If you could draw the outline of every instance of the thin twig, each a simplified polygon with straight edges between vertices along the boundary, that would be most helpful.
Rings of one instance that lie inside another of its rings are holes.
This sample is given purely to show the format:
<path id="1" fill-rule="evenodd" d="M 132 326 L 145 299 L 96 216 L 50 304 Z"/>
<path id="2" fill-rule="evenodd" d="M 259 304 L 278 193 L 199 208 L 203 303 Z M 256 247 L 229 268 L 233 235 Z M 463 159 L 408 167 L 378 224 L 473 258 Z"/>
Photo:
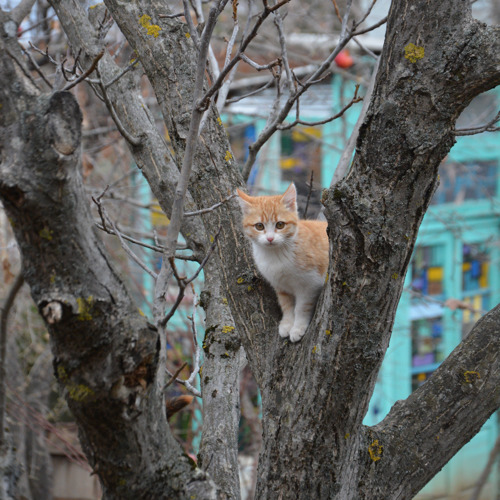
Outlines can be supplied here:
<path id="1" fill-rule="evenodd" d="M 306 204 L 304 212 L 304 219 L 306 219 L 310 201 L 311 196 L 313 189 L 313 182 L 314 172 L 315 171 L 311 170 L 311 174 L 310 178 L 308 194 L 306 202 Z"/>
<path id="2" fill-rule="evenodd" d="M 92 197 L 92 199 L 97 206 L 99 214 L 101 217 L 103 228 L 106 228 L 106 221 L 111 227 L 114 233 L 119 239 L 122 247 L 126 254 L 155 280 L 157 279 L 158 275 L 147 266 L 130 248 L 125 242 L 125 239 L 116 227 L 114 223 L 108 215 L 104 207 L 100 201 L 104 193 L 104 191 L 101 196 L 97 198 Z M 107 229 L 106 232 L 110 232 Z"/>
<path id="3" fill-rule="evenodd" d="M 217 245 L 218 239 L 220 235 L 222 228 L 222 226 L 220 226 L 209 249 L 200 264 L 200 265 L 197 270 L 192 276 L 192 277 L 186 280 L 186 285 L 190 283 L 196 279 L 208 261 L 210 257 L 214 251 Z"/>
<path id="4" fill-rule="evenodd" d="M 351 37 L 355 37 L 368 32 L 372 31 L 377 28 L 381 26 L 387 22 L 387 16 L 386 16 L 379 21 L 373 25 L 364 29 L 358 31 L 354 31 L 351 35 Z"/>
<path id="5" fill-rule="evenodd" d="M 133 135 L 124 127 L 120 119 L 116 113 L 114 107 L 107 94 L 106 89 L 102 83 L 99 84 L 100 88 L 102 92 L 102 98 L 106 104 L 111 115 L 120 133 L 131 145 L 135 146 L 139 146 L 142 142 L 140 138 Z"/>
<path id="6" fill-rule="evenodd" d="M 41 91 L 41 90 L 32 76 L 27 70 L 24 66 L 17 58 L 14 54 L 12 54 L 8 48 L 5 48 L 6 53 L 15 61 L 23 73 L 31 82 L 37 89 Z"/>
<path id="7" fill-rule="evenodd" d="M 326 119 L 320 121 L 312 122 L 308 122 L 297 118 L 294 122 L 284 125 L 280 125 L 276 128 L 282 130 L 287 130 L 292 128 L 297 125 L 313 126 L 322 125 L 330 122 L 340 117 L 353 105 L 363 100 L 364 99 L 358 96 L 359 84 L 357 84 L 355 88 L 355 93 L 353 97 L 349 103 L 338 113 Z"/>
<path id="8" fill-rule="evenodd" d="M 500 110 L 495 117 L 491 121 L 486 124 L 481 126 L 464 129 L 456 129 L 453 133 L 457 136 L 464 136 L 473 135 L 481 133 L 488 131 L 489 132 L 494 132 L 500 130 L 500 128 L 494 126 L 500 119 Z"/>
<path id="9" fill-rule="evenodd" d="M 20 419 L 25 423 L 36 433 L 43 439 L 47 440 L 48 432 L 57 438 L 51 444 L 55 446 L 61 454 L 67 457 L 71 462 L 79 464 L 82 468 L 90 472 L 91 470 L 84 454 L 70 443 L 57 427 L 50 423 L 45 416 L 32 406 L 24 399 L 20 396 L 17 388 L 13 388 L 7 383 L 11 402 L 16 408 L 15 412 L 19 413 Z M 56 441 L 60 441 L 63 445 L 58 445 Z"/>
<path id="10" fill-rule="evenodd" d="M 221 206 L 228 201 L 237 196 L 236 194 L 232 194 L 220 202 L 215 204 L 209 208 L 201 209 L 197 211 L 189 212 L 185 212 L 184 215 L 186 217 L 196 216 L 210 212 L 217 208 Z"/>
<path id="11" fill-rule="evenodd" d="M 72 74 L 76 75 L 77 67 L 79 63 L 79 60 L 82 52 L 82 48 L 79 48 L 78 52 L 75 58 L 74 57 L 74 62 L 72 70 Z M 69 49 L 68 50 L 69 52 Z"/>
<path id="12" fill-rule="evenodd" d="M 44 18 L 23 30 L 18 34 L 19 37 L 32 30 L 36 28 L 45 22 L 55 18 L 56 14 L 54 13 Z"/>
<path id="13" fill-rule="evenodd" d="M 190 8 L 188 0 L 183 0 L 184 14 L 188 27 L 190 35 L 194 42 L 196 47 L 199 48 L 200 41 L 199 36 L 190 13 Z"/>
<path id="14" fill-rule="evenodd" d="M 109 224 L 112 226 L 113 230 L 118 237 L 122 246 L 122 247 L 127 254 L 133 260 L 145 271 L 155 280 L 156 280 L 158 276 L 155 272 L 148 268 L 148 266 L 132 251 L 128 245 L 126 245 L 125 241 L 116 227 L 112 220 L 108 217 L 107 217 Z"/>
<path id="15" fill-rule="evenodd" d="M 161 209 L 155 208 L 159 205 L 156 203 L 142 203 L 132 198 L 120 195 L 115 192 L 111 191 L 106 199 L 110 200 L 114 200 L 126 203 L 134 207 L 135 207 L 147 210 L 154 214 L 161 215 L 165 215 Z"/>
<path id="16" fill-rule="evenodd" d="M 151 245 L 125 234 L 121 230 L 120 233 L 124 240 L 125 240 L 142 247 L 159 253 L 163 253 L 165 247 L 159 244 Z M 193 255 L 188 255 L 177 253 L 175 255 L 175 259 L 180 260 L 186 261 L 199 262 L 199 259 Z M 95 222 L 96 227 L 104 232 L 111 235 L 115 235 L 115 232 L 111 229 L 102 227 L 102 223 Z M 179 248 L 180 251 L 188 249 L 186 248 Z"/>
<path id="17" fill-rule="evenodd" d="M 165 389 L 171 385 L 177 378 L 181 371 L 187 366 L 187 362 L 184 362 L 178 370 L 171 376 L 170 380 L 166 383 L 165 388 Z"/>
<path id="18" fill-rule="evenodd" d="M 104 85 L 103 83 L 104 89 L 107 89 L 126 74 L 128 72 L 132 69 L 138 64 L 139 64 L 139 60 L 135 59 L 120 73 L 113 78 L 108 82 Z"/>
<path id="19" fill-rule="evenodd" d="M 403 291 L 408 293 L 412 296 L 422 300 L 422 301 L 434 303 L 452 310 L 459 309 L 470 311 L 472 313 L 484 315 L 486 311 L 482 309 L 475 309 L 472 304 L 462 301 L 460 301 L 451 307 L 452 303 L 457 299 L 448 299 L 444 301 L 437 299 L 429 295 L 424 294 L 410 287 L 404 287 Z"/>
<path id="20" fill-rule="evenodd" d="M 69 77 L 66 75 L 66 71 L 67 71 L 64 66 L 64 64 L 67 60 L 67 57 L 66 57 L 58 64 L 58 68 L 56 68 L 56 74 L 62 75 L 65 81 L 69 82 L 71 81 Z M 71 70 L 70 73 L 71 75 Z"/>
<path id="21" fill-rule="evenodd" d="M 376 77 L 378 70 L 380 58 L 379 58 L 374 66 L 368 86 L 361 111 L 350 137 L 345 147 L 331 181 L 331 186 L 335 184 L 339 181 L 344 178 L 348 171 L 361 125 L 364 121 L 366 115 L 373 91 Z"/>
<path id="22" fill-rule="evenodd" d="M 267 2 L 265 2 L 265 8 L 257 18 L 257 20 L 249 34 L 241 42 L 236 54 L 229 63 L 223 68 L 218 77 L 211 87 L 200 100 L 203 105 L 206 105 L 214 94 L 218 91 L 222 83 L 233 67 L 240 60 L 242 55 L 250 43 L 256 36 L 261 25 L 270 14 L 282 6 L 290 2 L 290 0 L 283 0 L 273 7 L 267 6 Z"/>
<path id="23" fill-rule="evenodd" d="M 95 58 L 92 63 L 90 67 L 74 80 L 68 83 L 61 91 L 67 91 L 69 90 L 87 78 L 96 68 L 99 61 L 104 55 L 104 48 Z"/>
<path id="24" fill-rule="evenodd" d="M 247 56 L 245 54 L 241 54 L 241 57 L 240 55 L 241 60 L 245 62 L 258 71 L 268 70 L 272 68 L 281 64 L 281 60 L 280 58 L 276 59 L 265 65 L 260 65 L 252 60 Z"/>
<path id="25" fill-rule="evenodd" d="M 92 197 L 92 199 L 97 206 L 98 212 L 101 219 L 104 230 L 107 231 L 106 225 L 103 212 L 103 208 L 101 202 L 102 199 L 109 188 L 109 185 L 107 185 L 100 195 L 96 198 Z"/>
<path id="26" fill-rule="evenodd" d="M 226 104 L 230 104 L 238 102 L 246 98 L 257 94 L 265 90 L 270 87 L 271 87 L 274 82 L 274 79 L 270 79 L 266 84 L 259 88 L 249 93 L 226 100 Z"/>
<path id="27" fill-rule="evenodd" d="M 342 24 L 342 19 L 338 6 L 336 2 L 336 0 L 332 0 L 332 4 L 333 3 L 337 18 Z"/>
<path id="28" fill-rule="evenodd" d="M 169 258 L 170 267 L 177 281 L 179 288 L 179 292 L 174 304 L 166 316 L 165 316 L 158 322 L 160 327 L 164 328 L 173 316 L 184 297 L 186 287 L 196 279 L 205 266 L 216 247 L 217 243 L 222 227 L 220 227 L 211 246 L 199 266 L 197 270 L 190 278 L 182 277 L 178 274 L 173 256 Z"/>
<path id="29" fill-rule="evenodd" d="M 287 79 L 288 88 L 291 90 L 293 87 L 293 80 L 294 80 L 288 59 L 288 55 L 286 43 L 285 36 L 283 28 L 283 19 L 280 12 L 274 12 L 274 23 L 277 29 L 280 43 L 281 51 L 281 58 Z"/>
<path id="30" fill-rule="evenodd" d="M 372 2 L 370 6 L 366 12 L 365 13 L 362 19 L 353 23 L 353 30 L 354 30 L 365 21 L 370 14 L 377 0 L 372 0 Z"/>
<path id="31" fill-rule="evenodd" d="M 51 56 L 50 55 L 48 51 L 48 47 L 44 50 L 41 49 L 36 46 L 30 41 L 28 41 L 28 43 L 31 49 L 43 56 L 46 57 L 49 62 L 58 68 L 59 62 Z M 72 73 L 72 69 L 64 68 L 65 71 L 71 74 Z"/>
<path id="32" fill-rule="evenodd" d="M 359 47 L 371 57 L 376 60 L 378 60 L 379 56 L 376 54 L 362 43 L 361 43 L 357 37 L 353 37 L 353 39 L 352 39 Z"/>
<path id="33" fill-rule="evenodd" d="M 200 398 L 202 397 L 201 392 L 190 384 L 190 383 L 184 380 L 177 378 L 176 377 L 175 381 L 180 384 L 184 386 L 194 395 Z M 172 378 L 173 374 L 167 369 L 165 370 L 167 375 Z"/>
<path id="34" fill-rule="evenodd" d="M 475 135 L 486 132 L 496 132 L 500 131 L 500 127 L 494 127 L 488 126 L 490 127 L 482 126 L 484 127 L 479 127 L 476 129 L 464 130 L 466 129 L 460 129 L 455 131 L 455 135 L 458 136 L 466 136 Z"/>
<path id="35" fill-rule="evenodd" d="M 52 89 L 52 85 L 50 81 L 47 78 L 34 58 L 29 51 L 23 48 L 23 51 L 26 55 L 37 72 L 50 89 Z"/>
<path id="36" fill-rule="evenodd" d="M 333 62 L 335 58 L 346 45 L 352 37 L 372 30 L 386 22 L 387 18 L 383 19 L 377 23 L 363 30 L 356 32 L 351 32 L 348 28 L 348 21 L 352 0 L 347 1 L 346 11 L 343 20 L 340 37 L 337 46 L 309 78 L 299 86 L 293 94 L 291 94 L 279 112 L 273 120 L 268 122 L 255 142 L 249 146 L 247 159 L 243 167 L 242 175 L 245 181 L 247 180 L 254 164 L 258 153 L 262 147 L 286 119 L 290 111 L 297 101 L 306 90 L 320 78 Z"/>
<path id="37" fill-rule="evenodd" d="M 165 388 L 175 380 L 177 382 L 183 385 L 191 392 L 201 398 L 201 394 L 192 384 L 199 373 L 200 369 L 200 364 L 201 350 L 198 343 L 195 321 L 195 314 L 198 303 L 196 294 L 193 294 L 193 311 L 192 316 L 187 318 L 190 320 L 194 346 L 195 350 L 193 360 L 193 368 L 188 379 L 186 380 L 178 379 L 177 377 L 182 369 L 188 364 L 184 363 L 182 367 L 173 375 L 171 377 Z"/>
<path id="38" fill-rule="evenodd" d="M 198 374 L 200 369 L 200 362 L 201 350 L 197 338 L 197 332 L 196 328 L 195 319 L 196 310 L 198 303 L 197 296 L 194 292 L 194 286 L 193 289 L 193 312 L 190 318 L 194 345 L 195 349 L 194 358 L 193 369 L 190 376 L 187 381 L 189 384 L 193 383 L 195 378 Z"/>
<path id="39" fill-rule="evenodd" d="M 180 13 L 172 14 L 161 14 L 158 16 L 160 19 L 164 18 L 166 19 L 170 19 L 184 16 L 185 15 L 184 12 L 178 12 Z"/>
<path id="40" fill-rule="evenodd" d="M 147 249 L 152 250 L 159 253 L 163 253 L 164 247 L 151 245 L 143 242 L 125 234 L 120 232 L 121 237 L 125 240 L 129 242 Z M 111 235 L 116 235 L 115 231 L 103 226 L 103 225 L 96 222 L 95 224 L 97 228 Z"/>

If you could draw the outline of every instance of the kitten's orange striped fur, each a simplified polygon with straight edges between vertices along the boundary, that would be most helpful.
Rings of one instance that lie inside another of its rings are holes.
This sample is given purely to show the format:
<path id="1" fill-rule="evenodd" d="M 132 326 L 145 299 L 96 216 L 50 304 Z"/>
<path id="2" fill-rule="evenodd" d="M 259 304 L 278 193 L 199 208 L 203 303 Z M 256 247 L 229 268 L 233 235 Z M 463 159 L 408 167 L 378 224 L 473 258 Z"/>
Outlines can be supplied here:
<path id="1" fill-rule="evenodd" d="M 279 334 L 283 337 L 289 337 L 292 342 L 300 340 L 304 334 L 312 316 L 317 299 L 323 286 L 328 265 L 329 244 L 326 229 L 327 223 L 322 221 L 300 220 L 297 213 L 296 190 L 293 182 L 283 195 L 253 197 L 237 190 L 243 213 L 243 227 L 246 234 L 252 242 L 253 254 L 256 265 L 263 276 L 275 289 L 283 315 L 279 328 Z"/>

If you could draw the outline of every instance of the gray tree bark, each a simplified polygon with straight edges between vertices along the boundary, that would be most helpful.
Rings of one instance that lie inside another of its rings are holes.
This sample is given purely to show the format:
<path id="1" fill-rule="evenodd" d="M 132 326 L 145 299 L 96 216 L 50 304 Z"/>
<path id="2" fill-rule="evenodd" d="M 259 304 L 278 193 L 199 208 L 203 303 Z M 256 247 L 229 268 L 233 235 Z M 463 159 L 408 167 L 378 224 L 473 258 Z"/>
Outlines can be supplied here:
<path id="1" fill-rule="evenodd" d="M 425 385 L 394 407 L 381 424 L 367 428 L 362 424 L 388 341 L 417 231 L 436 185 L 438 165 L 453 144 L 455 120 L 474 96 L 500 83 L 498 28 L 489 28 L 471 19 L 469 2 L 408 0 L 394 3 L 389 16 L 386 39 L 372 100 L 361 130 L 350 175 L 323 196 L 329 227 L 331 261 L 326 285 L 308 332 L 300 343 L 291 345 L 277 335 L 278 310 L 273 294 L 257 275 L 239 224 L 239 210 L 234 200 L 196 220 L 186 220 L 183 230 L 200 259 L 221 227 L 217 250 L 206 269 L 206 290 L 203 297 L 206 313 L 205 364 L 202 375 L 205 416 L 201 464 L 210 474 L 190 464 L 168 430 L 156 385 L 158 338 L 156 330 L 139 315 L 93 229 L 79 175 L 80 111 L 69 93 L 44 93 L 30 80 L 9 19 L 1 14 L 0 71 L 1 133 L 0 196 L 9 215 L 23 255 L 25 278 L 50 331 L 56 376 L 79 425 L 83 447 L 109 498 L 239 498 L 236 472 L 237 380 L 240 346 L 244 349 L 263 396 L 263 439 L 256 498 L 410 498 L 468 441 L 499 405 L 499 306 L 485 316 Z M 131 150 L 167 214 L 182 160 L 190 115 L 197 50 L 185 25 L 177 18 L 159 18 L 169 10 L 164 2 L 107 0 L 105 4 L 139 58 L 157 96 L 174 149 L 172 157 L 139 103 L 132 81 L 124 77 L 108 89 L 108 106 L 114 109 L 117 121 L 128 131 Z M 235 162 L 229 158 L 227 136 L 212 105 L 195 153 L 188 205 L 201 208 L 216 204 L 243 184 Z M 52 3 L 73 46 L 82 48 L 87 67 L 104 48 L 94 28 L 76 4 L 56 0 Z M 106 82 L 119 72 L 105 52 L 97 69 Z M 155 38 L 138 22 L 145 13 L 160 30 Z"/>

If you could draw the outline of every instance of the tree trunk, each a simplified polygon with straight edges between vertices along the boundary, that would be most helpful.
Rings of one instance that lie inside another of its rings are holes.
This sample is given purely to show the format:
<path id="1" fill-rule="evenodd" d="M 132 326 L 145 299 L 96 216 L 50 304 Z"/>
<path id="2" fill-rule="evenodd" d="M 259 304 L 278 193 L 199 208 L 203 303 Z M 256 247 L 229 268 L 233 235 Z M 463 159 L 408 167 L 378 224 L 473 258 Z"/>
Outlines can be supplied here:
<path id="1" fill-rule="evenodd" d="M 106 498 L 164 498 L 181 497 L 213 498 L 215 490 L 207 475 L 192 465 L 168 430 L 162 397 L 156 393 L 155 379 L 158 355 L 158 338 L 156 330 L 140 315 L 110 263 L 95 230 L 83 189 L 79 167 L 81 127 L 81 114 L 75 99 L 68 92 L 56 92 L 48 96 L 41 95 L 23 64 L 21 54 L 13 33 L 2 31 L 11 27 L 2 13 L 1 92 L 2 115 L 0 119 L 3 154 L 0 170 L 0 195 L 13 227 L 23 258 L 23 273 L 37 307 L 49 326 L 56 377 L 79 426 L 82 445 L 91 465 L 99 475 Z"/>

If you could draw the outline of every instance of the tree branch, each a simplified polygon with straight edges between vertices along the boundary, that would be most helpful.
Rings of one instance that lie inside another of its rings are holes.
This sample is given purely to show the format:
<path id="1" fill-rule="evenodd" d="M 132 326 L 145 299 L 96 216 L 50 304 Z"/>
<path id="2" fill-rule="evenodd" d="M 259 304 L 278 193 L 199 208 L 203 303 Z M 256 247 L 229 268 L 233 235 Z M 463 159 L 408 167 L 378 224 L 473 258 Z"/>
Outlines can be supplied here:
<path id="1" fill-rule="evenodd" d="M 24 19 L 31 11 L 36 0 L 22 0 L 10 13 L 10 17 L 16 24 L 18 27 Z"/>
<path id="2" fill-rule="evenodd" d="M 474 486 L 473 492 L 469 500 L 478 500 L 482 490 L 492 470 L 498 455 L 500 454 L 500 436 L 498 436 L 494 446 L 491 451 L 486 465 L 477 482 Z"/>
<path id="3" fill-rule="evenodd" d="M 384 488 L 378 484 L 380 477 L 397 470 L 405 469 L 405 477 L 401 479 L 400 497 L 412 498 L 454 454 L 476 434 L 487 419 L 500 405 L 500 326 L 500 304 L 479 320 L 465 340 L 459 345 L 422 386 L 415 391 L 404 401 L 397 402 L 383 421 L 372 428 L 373 440 L 377 438 L 384 450 L 377 464 L 377 475 L 370 480 L 370 489 L 376 497 Z M 397 462 L 390 458 L 398 456 Z"/>
<path id="4" fill-rule="evenodd" d="M 6 373 L 7 331 L 8 317 L 19 291 L 24 283 L 24 278 L 21 272 L 19 273 L 16 278 L 10 289 L 1 311 L 0 320 L 0 446 L 4 445 L 5 436 L 4 431 L 6 404 Z"/>

